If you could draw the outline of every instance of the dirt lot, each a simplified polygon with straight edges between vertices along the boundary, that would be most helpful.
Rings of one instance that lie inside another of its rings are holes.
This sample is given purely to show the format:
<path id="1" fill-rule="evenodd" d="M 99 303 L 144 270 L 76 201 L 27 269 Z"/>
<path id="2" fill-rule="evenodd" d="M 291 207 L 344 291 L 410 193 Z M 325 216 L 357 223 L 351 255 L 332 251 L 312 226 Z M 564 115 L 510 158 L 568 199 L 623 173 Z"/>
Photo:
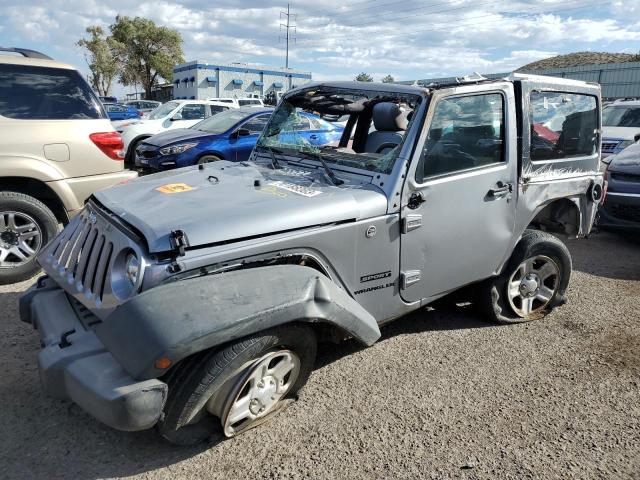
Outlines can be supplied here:
<path id="1" fill-rule="evenodd" d="M 301 399 L 271 423 L 234 439 L 186 449 L 168 446 L 151 432 L 121 433 L 102 426 L 72 404 L 48 398 L 41 393 L 36 368 L 37 334 L 18 320 L 16 302 L 26 284 L 0 288 L 0 361 L 4 366 L 0 389 L 0 478 L 62 478 L 89 479 L 110 477 L 165 478 L 381 478 L 640 478 L 640 241 L 602 232 L 586 240 L 570 241 L 575 270 L 569 293 L 569 303 L 542 321 L 516 326 L 487 326 L 472 312 L 462 308 L 417 312 L 385 328 L 380 342 L 365 350 L 351 342 L 323 351 Z"/>

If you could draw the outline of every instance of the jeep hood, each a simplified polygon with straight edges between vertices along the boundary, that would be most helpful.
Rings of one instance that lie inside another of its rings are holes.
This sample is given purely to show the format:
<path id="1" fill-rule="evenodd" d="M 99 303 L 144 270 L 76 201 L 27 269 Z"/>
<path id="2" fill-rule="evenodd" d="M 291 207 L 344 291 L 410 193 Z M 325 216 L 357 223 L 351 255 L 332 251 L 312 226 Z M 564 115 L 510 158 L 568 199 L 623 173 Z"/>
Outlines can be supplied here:
<path id="1" fill-rule="evenodd" d="M 221 161 L 206 165 L 201 171 L 195 166 L 143 177 L 96 193 L 95 198 L 104 206 L 144 234 L 150 253 L 172 250 L 171 232 L 177 230 L 184 231 L 191 247 L 245 239 L 264 235 L 345 221 L 351 221 L 386 214 L 388 201 L 382 191 L 370 183 L 347 182 L 339 187 L 329 184 L 319 170 L 299 169 L 288 166 L 277 170 L 252 163 L 237 163 Z"/>

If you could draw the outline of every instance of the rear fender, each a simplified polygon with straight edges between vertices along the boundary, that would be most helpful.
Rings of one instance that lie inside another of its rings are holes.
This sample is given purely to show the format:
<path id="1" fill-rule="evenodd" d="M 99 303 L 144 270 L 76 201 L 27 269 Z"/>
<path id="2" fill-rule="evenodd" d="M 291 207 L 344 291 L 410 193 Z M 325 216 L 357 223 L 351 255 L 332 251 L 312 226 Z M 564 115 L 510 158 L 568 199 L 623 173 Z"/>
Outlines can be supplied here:
<path id="1" fill-rule="evenodd" d="M 166 372 L 153 366 L 156 360 L 167 357 L 173 365 L 189 355 L 277 326 L 293 322 L 319 322 L 331 324 L 343 330 L 366 345 L 372 345 L 381 335 L 377 322 L 372 315 L 328 278 L 312 268 L 292 265 L 279 265 L 246 270 L 241 270 L 165 284 L 142 293 L 119 307 L 95 329 L 97 336 L 130 375 L 137 379 L 156 378 Z"/>

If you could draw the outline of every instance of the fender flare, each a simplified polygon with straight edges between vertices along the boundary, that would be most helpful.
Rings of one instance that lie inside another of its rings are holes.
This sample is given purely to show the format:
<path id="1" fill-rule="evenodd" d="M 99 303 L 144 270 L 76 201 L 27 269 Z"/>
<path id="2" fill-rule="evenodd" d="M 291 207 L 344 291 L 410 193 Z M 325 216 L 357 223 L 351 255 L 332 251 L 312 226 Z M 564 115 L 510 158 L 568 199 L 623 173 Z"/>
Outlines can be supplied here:
<path id="1" fill-rule="evenodd" d="M 168 283 L 151 289 L 138 295 L 119 307 L 100 324 L 95 327 L 96 334 L 105 346 L 129 374 L 138 380 L 156 378 L 167 372 L 154 366 L 156 360 L 167 357 L 173 365 L 190 355 L 276 326 L 294 322 L 319 322 L 336 325 L 369 347 L 382 335 L 375 318 L 343 290 L 321 273 L 311 268 L 293 265 L 276 265 L 199 277 L 178 282 Z"/>

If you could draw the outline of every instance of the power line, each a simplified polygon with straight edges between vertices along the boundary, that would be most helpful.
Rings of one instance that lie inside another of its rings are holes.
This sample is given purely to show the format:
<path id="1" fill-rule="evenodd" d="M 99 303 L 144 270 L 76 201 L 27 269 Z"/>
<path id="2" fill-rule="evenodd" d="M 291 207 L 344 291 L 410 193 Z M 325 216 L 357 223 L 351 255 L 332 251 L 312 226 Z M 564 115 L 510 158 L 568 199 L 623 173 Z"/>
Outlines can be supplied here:
<path id="1" fill-rule="evenodd" d="M 607 5 L 613 3 L 613 0 L 586 5 L 576 7 L 555 9 L 551 10 L 542 10 L 535 12 L 523 12 L 519 11 L 511 12 L 505 12 L 497 11 L 482 15 L 473 16 L 456 21 L 448 22 L 446 24 L 436 25 L 429 28 L 415 30 L 394 34 L 388 34 L 387 38 L 391 38 L 401 36 L 411 36 L 425 32 L 434 31 L 455 27 L 481 25 L 495 23 L 502 21 L 507 17 L 494 21 L 486 22 L 467 22 L 470 20 L 498 15 L 517 15 L 526 16 L 539 15 L 597 7 Z M 340 37 L 340 41 L 347 41 L 353 39 L 358 39 L 362 37 L 354 36 L 353 32 L 343 32 L 333 35 Z M 367 30 L 366 33 L 369 34 L 384 30 L 387 27 L 383 27 L 372 30 Z M 301 43 L 316 42 L 319 40 L 313 39 L 303 39 Z M 582 4 L 582 0 L 574 0 L 566 4 Z M 400 20 L 406 17 L 396 18 L 390 20 Z M 441 12 L 428 12 L 431 13 L 443 13 Z"/>
<path id="2" fill-rule="evenodd" d="M 289 43 L 291 38 L 295 43 L 296 37 L 295 38 L 296 28 L 295 24 L 290 23 L 296 20 L 297 15 L 291 13 L 290 8 L 290 4 L 287 4 L 287 12 L 280 11 L 280 21 L 284 17 L 286 17 L 286 24 L 280 23 L 280 31 L 284 27 L 286 30 L 286 34 L 285 38 L 286 44 L 286 59 L 285 68 L 289 69 Z M 292 37 L 290 33 L 293 28 L 294 35 Z"/>

